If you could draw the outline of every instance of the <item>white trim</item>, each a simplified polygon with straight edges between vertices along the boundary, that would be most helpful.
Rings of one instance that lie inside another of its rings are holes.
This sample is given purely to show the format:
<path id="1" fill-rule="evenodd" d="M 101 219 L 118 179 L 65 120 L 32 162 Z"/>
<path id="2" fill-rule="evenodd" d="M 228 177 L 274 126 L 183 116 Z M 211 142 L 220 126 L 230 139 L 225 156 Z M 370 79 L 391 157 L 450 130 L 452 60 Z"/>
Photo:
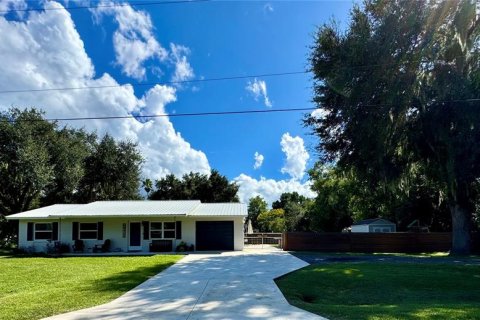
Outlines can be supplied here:
<path id="1" fill-rule="evenodd" d="M 176 220 L 174 221 L 150 221 L 149 228 L 149 233 L 150 231 L 149 238 L 151 240 L 159 240 L 163 239 L 168 240 L 175 240 L 176 238 Z M 152 223 L 161 223 L 161 229 L 152 229 Z M 165 237 L 165 231 L 173 231 L 174 233 L 173 237 Z M 152 237 L 152 231 L 161 232 L 161 237 Z M 166 229 L 165 226 L 166 223 L 173 223 L 173 229 L 169 228 L 170 229 Z"/>
<path id="2" fill-rule="evenodd" d="M 150 221 L 149 230 L 150 234 L 149 235 L 149 239 L 153 240 L 162 239 L 163 239 L 163 222 L 159 221 Z M 161 232 L 161 237 L 152 237 L 152 231 L 157 232 Z M 152 223 L 155 224 L 161 224 L 161 226 L 158 230 L 158 228 L 153 229 L 152 227 Z"/>
<path id="3" fill-rule="evenodd" d="M 33 241 L 52 241 L 53 237 L 53 223 L 51 222 L 34 222 L 33 231 Z M 48 239 L 37 239 L 36 234 L 38 233 L 36 232 L 43 233 L 50 233 L 50 238 Z M 36 230 L 37 225 L 41 225 L 42 224 L 50 225 L 50 230 Z"/>
<path id="4" fill-rule="evenodd" d="M 79 222 L 78 233 L 78 239 L 81 240 L 97 240 L 98 238 L 98 222 Z M 93 238 L 83 238 L 79 235 L 81 235 L 81 232 L 95 232 L 96 234 L 97 235 Z M 81 224 L 94 224 L 96 225 L 96 229 L 95 230 L 91 229 L 82 230 L 81 226 L 83 225 Z"/>

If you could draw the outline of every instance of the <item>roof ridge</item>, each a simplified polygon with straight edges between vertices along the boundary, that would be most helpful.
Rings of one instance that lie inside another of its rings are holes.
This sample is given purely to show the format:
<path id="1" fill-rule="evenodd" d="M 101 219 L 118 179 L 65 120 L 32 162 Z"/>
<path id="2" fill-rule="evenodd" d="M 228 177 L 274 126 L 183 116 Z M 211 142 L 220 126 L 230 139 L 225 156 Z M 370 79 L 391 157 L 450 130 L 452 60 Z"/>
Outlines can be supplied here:
<path id="1" fill-rule="evenodd" d="M 141 200 L 97 200 L 92 202 L 86 203 L 88 204 L 106 202 L 198 202 L 202 203 L 201 200 L 194 200 L 190 199 L 186 200 L 175 200 L 171 199 L 163 200 L 156 200 L 145 199 Z"/>

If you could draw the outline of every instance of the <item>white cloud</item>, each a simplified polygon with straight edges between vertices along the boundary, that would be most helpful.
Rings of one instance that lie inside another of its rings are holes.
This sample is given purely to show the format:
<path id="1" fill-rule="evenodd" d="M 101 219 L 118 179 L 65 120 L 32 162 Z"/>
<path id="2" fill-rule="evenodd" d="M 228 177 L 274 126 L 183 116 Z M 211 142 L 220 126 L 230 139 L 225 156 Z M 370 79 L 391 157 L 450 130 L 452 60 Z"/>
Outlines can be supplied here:
<path id="1" fill-rule="evenodd" d="M 263 8 L 265 12 L 273 12 L 274 10 L 274 8 L 272 4 L 270 3 L 266 3 Z"/>
<path id="2" fill-rule="evenodd" d="M 267 179 L 262 177 L 258 180 L 242 173 L 233 180 L 239 185 L 239 190 L 238 194 L 241 202 L 248 203 L 250 198 L 259 195 L 265 199 L 270 206 L 273 201 L 279 200 L 281 194 L 287 192 L 296 192 L 307 197 L 312 198 L 317 195 L 310 189 L 311 183 L 308 181 L 304 183 L 294 180 L 281 180 Z"/>
<path id="3" fill-rule="evenodd" d="M 155 38 L 153 34 L 153 26 L 149 14 L 142 11 L 138 11 L 127 5 L 121 6 L 101 6 L 92 10 L 95 22 L 100 23 L 103 16 L 113 16 L 118 25 L 118 27 L 113 36 L 113 41 L 116 58 L 116 63 L 121 67 L 124 74 L 135 79 L 140 80 L 145 79 L 146 71 L 144 62 L 150 59 L 157 59 L 164 62 L 168 57 L 168 52 Z M 104 1 L 100 4 L 113 4 L 109 1 Z"/>
<path id="4" fill-rule="evenodd" d="M 304 175 L 309 155 L 305 148 L 303 139 L 299 136 L 293 137 L 287 132 L 282 136 L 280 144 L 281 144 L 282 150 L 285 153 L 286 157 L 285 163 L 281 170 L 282 173 L 286 173 L 290 175 L 293 179 L 298 180 L 302 179 Z"/>
<path id="5" fill-rule="evenodd" d="M 117 86 L 117 81 L 107 73 L 97 76 L 92 62 L 86 53 L 83 43 L 67 10 L 50 10 L 42 12 L 30 12 L 26 20 L 21 22 L 10 22 L 0 15 L 0 33 L 2 37 L 0 44 L 0 55 L 2 59 L 0 66 L 0 86 L 3 90 L 36 89 L 62 87 Z M 166 105 L 176 100 L 176 89 L 168 86 L 156 86 L 148 90 L 143 97 L 136 97 L 131 85 L 124 85 L 119 87 L 96 89 L 16 93 L 0 95 L 0 110 L 5 110 L 11 105 L 22 107 L 35 107 L 43 109 L 49 118 L 88 116 L 128 115 L 133 112 L 146 113 L 164 113 Z M 147 158 L 143 168 L 145 175 L 151 178 L 158 178 L 168 173 L 179 175 L 192 171 L 208 173 L 210 168 L 206 155 L 202 151 L 196 150 L 177 132 L 167 117 L 151 119 L 143 124 L 135 119 L 80 121 L 68 123 L 77 127 L 84 127 L 89 130 L 96 130 L 100 134 L 108 132 L 116 138 L 137 142 L 142 153 Z M 50 1 L 45 3 L 46 7 L 61 8 L 61 4 Z"/>
<path id="6" fill-rule="evenodd" d="M 194 78 L 194 72 L 190 64 L 187 59 L 187 57 L 190 53 L 190 50 L 186 47 L 181 45 L 177 45 L 173 43 L 170 44 L 171 51 L 171 55 L 173 62 L 175 65 L 175 69 L 174 73 L 172 77 L 172 81 L 176 82 L 177 81 L 185 81 Z"/>
<path id="7" fill-rule="evenodd" d="M 239 197 L 241 202 L 248 203 L 249 198 L 259 195 L 263 197 L 269 204 L 278 199 L 282 193 L 289 192 L 297 192 L 302 195 L 312 198 L 317 195 L 311 189 L 311 182 L 307 181 L 302 183 L 301 180 L 305 173 L 306 166 L 309 155 L 305 149 L 303 139 L 299 137 L 292 137 L 289 133 L 285 133 L 281 139 L 282 150 L 286 156 L 285 166 L 281 169 L 282 173 L 288 173 L 292 179 L 276 180 L 263 177 L 256 179 L 242 173 L 233 180 L 239 185 Z M 256 151 L 255 159 L 260 155 Z"/>
<path id="8" fill-rule="evenodd" d="M 262 165 L 264 160 L 264 156 L 263 155 L 258 153 L 259 152 L 255 152 L 254 157 L 255 162 L 253 168 L 255 169 L 259 169 Z"/>
<path id="9" fill-rule="evenodd" d="M 273 106 L 268 96 L 266 82 L 262 80 L 258 80 L 255 78 L 253 82 L 249 81 L 246 87 L 246 90 L 252 93 L 255 100 L 258 101 L 259 98 L 263 98 L 265 106 L 269 107 Z"/>

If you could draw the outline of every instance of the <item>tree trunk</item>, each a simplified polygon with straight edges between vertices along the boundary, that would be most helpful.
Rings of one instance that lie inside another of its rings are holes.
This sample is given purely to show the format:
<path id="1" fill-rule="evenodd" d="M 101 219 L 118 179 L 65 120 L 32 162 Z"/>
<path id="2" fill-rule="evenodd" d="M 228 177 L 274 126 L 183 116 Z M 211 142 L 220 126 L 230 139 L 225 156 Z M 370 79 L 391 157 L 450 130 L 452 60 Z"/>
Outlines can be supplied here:
<path id="1" fill-rule="evenodd" d="M 452 220 L 452 247 L 450 253 L 452 255 L 465 255 L 470 254 L 471 238 L 470 234 L 471 226 L 471 212 L 465 207 L 457 203 L 450 205 L 450 209 Z"/>

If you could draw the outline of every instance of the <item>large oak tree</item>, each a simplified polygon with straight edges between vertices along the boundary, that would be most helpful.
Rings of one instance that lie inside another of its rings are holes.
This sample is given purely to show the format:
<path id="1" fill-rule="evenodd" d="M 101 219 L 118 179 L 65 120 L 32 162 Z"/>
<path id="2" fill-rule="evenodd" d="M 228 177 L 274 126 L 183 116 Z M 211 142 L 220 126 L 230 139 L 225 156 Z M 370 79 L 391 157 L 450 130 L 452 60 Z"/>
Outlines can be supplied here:
<path id="1" fill-rule="evenodd" d="M 461 254 L 470 252 L 470 234 L 476 196 L 474 189 L 480 177 L 480 21 L 473 1 L 383 0 L 370 0 L 352 10 L 350 24 L 345 32 L 339 30 L 335 23 L 324 25 L 318 29 L 310 60 L 314 78 L 314 100 L 320 110 L 306 121 L 320 138 L 319 148 L 324 162 L 335 162 L 342 168 L 352 168 L 375 185 L 401 190 L 415 175 L 423 175 L 439 187 L 450 209 L 453 235 L 452 253 Z"/>

